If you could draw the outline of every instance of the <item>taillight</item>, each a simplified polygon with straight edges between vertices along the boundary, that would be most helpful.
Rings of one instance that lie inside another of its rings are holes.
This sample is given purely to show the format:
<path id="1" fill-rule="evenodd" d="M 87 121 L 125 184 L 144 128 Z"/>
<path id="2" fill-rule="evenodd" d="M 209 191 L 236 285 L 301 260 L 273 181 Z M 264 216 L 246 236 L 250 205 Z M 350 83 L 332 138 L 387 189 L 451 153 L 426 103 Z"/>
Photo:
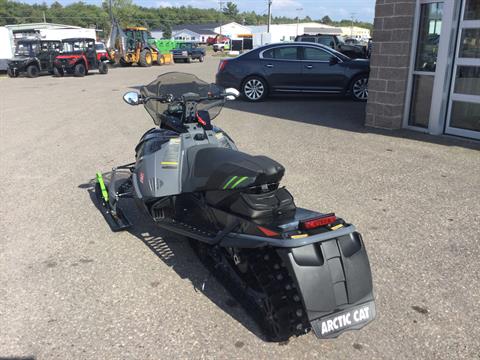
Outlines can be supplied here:
<path id="1" fill-rule="evenodd" d="M 229 60 L 224 59 L 222 61 L 221 59 L 219 64 L 218 71 L 219 72 L 220 72 L 224 70 L 228 61 Z"/>
<path id="2" fill-rule="evenodd" d="M 326 214 L 316 218 L 301 221 L 299 224 L 299 228 L 303 230 L 308 230 L 328 225 L 335 222 L 337 218 L 334 213 L 329 213 L 331 214 Z"/>

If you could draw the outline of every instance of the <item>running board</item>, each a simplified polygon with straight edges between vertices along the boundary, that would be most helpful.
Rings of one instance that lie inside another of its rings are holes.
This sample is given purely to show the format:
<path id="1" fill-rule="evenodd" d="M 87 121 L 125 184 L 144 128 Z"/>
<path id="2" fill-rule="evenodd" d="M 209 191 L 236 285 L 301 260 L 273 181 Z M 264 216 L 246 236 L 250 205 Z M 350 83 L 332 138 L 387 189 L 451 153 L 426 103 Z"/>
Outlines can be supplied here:
<path id="1" fill-rule="evenodd" d="M 202 230 L 187 224 L 178 221 L 170 220 L 162 220 L 160 221 L 156 221 L 156 224 L 160 227 L 180 235 L 197 240 L 207 243 L 211 245 L 218 243 L 216 239 L 216 234 Z"/>

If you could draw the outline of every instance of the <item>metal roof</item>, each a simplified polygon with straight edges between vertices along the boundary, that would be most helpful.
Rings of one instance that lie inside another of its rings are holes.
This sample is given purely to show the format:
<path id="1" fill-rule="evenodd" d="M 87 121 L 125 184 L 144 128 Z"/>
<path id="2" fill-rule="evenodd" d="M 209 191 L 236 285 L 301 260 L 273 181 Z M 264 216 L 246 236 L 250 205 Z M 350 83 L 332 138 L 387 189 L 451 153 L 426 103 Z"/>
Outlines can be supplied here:
<path id="1" fill-rule="evenodd" d="M 13 31 L 37 30 L 44 29 L 60 29 L 62 28 L 79 29 L 82 27 L 61 24 L 49 23 L 27 23 L 25 24 L 19 24 L 5 25 L 5 27 Z"/>

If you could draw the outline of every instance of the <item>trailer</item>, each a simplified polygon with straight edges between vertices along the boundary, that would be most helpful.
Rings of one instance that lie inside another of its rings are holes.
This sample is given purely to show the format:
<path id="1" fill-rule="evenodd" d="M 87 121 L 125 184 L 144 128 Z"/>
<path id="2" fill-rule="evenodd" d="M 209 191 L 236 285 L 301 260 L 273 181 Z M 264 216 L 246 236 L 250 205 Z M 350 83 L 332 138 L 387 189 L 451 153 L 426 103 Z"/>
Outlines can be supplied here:
<path id="1" fill-rule="evenodd" d="M 82 38 L 97 39 L 96 34 L 96 30 L 88 28 L 55 28 L 53 29 L 40 29 L 39 33 L 41 40 L 59 40 L 75 38 Z"/>
<path id="2" fill-rule="evenodd" d="M 8 68 L 8 60 L 12 59 L 14 55 L 14 46 L 12 34 L 8 28 L 4 27 L 0 27 L 0 71 L 6 71 Z"/>

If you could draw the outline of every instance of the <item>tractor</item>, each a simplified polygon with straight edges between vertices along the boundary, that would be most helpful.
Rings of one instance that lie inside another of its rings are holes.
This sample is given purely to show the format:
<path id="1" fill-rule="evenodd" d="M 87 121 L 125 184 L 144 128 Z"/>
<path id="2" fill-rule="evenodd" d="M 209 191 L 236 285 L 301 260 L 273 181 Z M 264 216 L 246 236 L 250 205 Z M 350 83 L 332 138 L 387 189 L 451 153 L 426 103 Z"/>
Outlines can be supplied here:
<path id="1" fill-rule="evenodd" d="M 119 63 L 123 66 L 129 66 L 133 64 L 136 64 L 143 67 L 149 67 L 154 63 L 161 64 L 161 56 L 156 46 L 148 43 L 149 35 L 146 27 L 128 27 L 124 29 L 121 29 L 117 22 L 113 20 L 112 25 L 112 29 L 108 43 L 110 58 L 114 60 L 115 63 Z"/>

